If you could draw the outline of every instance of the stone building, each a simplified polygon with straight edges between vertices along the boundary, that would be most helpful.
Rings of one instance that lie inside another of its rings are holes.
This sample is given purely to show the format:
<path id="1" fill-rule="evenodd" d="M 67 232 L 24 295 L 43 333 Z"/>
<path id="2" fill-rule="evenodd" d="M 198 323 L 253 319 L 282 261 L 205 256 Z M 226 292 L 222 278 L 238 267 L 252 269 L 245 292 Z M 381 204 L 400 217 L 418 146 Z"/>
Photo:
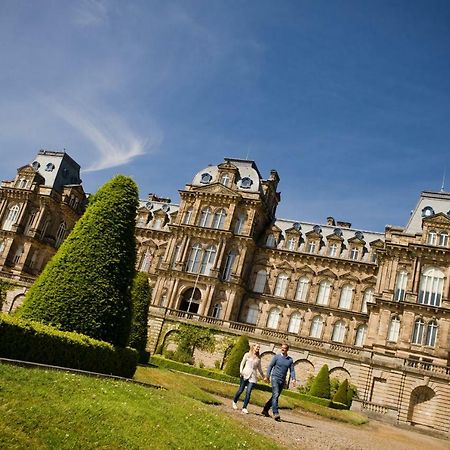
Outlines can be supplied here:
<path id="1" fill-rule="evenodd" d="M 253 161 L 226 158 L 223 163 L 200 170 L 180 193 L 179 206 L 153 194 L 140 203 L 137 213 L 136 234 L 138 245 L 137 269 L 149 273 L 154 292 L 150 309 L 148 349 L 153 353 L 157 347 L 169 346 L 174 331 L 181 322 L 212 328 L 223 341 L 244 333 L 251 341 L 260 343 L 264 364 L 277 351 L 282 340 L 289 342 L 300 382 L 304 382 L 310 374 L 316 374 L 323 364 L 328 364 L 332 377 L 346 378 L 357 387 L 359 399 L 353 405 L 369 414 L 379 414 L 397 423 L 407 423 L 450 435 L 450 418 L 445 410 L 450 402 L 450 301 L 449 297 L 450 261 L 450 193 L 423 192 L 405 227 L 387 226 L 384 233 L 355 229 L 347 222 L 328 217 L 323 224 L 276 218 L 276 211 L 280 198 L 277 188 L 280 176 L 273 170 L 265 180 Z M 27 219 L 22 217 L 14 230 L 5 230 L 5 212 L 18 203 L 20 196 L 6 197 L 9 185 L 20 183 L 22 169 L 36 177 L 44 174 L 27 166 L 19 170 L 15 181 L 2 186 L 1 238 L 12 243 L 3 249 L 1 275 L 34 276 L 57 245 L 57 224 L 67 211 L 67 194 L 56 196 L 52 233 L 44 233 L 55 240 L 42 244 L 42 232 L 35 238 L 42 260 L 32 273 L 27 262 L 33 253 L 21 254 L 22 266 L 13 264 L 12 242 L 17 238 L 17 245 L 27 242 Z M 212 355 L 199 352 L 195 359 L 211 366 L 223 357 L 223 351 Z M 80 185 L 61 187 L 77 193 L 80 207 L 84 195 Z M 78 216 L 73 215 L 73 221 L 64 220 L 69 230 Z"/>
<path id="2" fill-rule="evenodd" d="M 86 196 L 81 186 L 80 167 L 66 152 L 40 150 L 31 164 L 20 167 L 14 179 L 10 181 L 3 181 L 0 186 L 0 277 L 13 283 L 17 287 L 8 291 L 6 300 L 1 307 L 3 311 L 10 312 L 22 302 L 25 291 L 55 252 L 82 214 L 86 203 Z"/>

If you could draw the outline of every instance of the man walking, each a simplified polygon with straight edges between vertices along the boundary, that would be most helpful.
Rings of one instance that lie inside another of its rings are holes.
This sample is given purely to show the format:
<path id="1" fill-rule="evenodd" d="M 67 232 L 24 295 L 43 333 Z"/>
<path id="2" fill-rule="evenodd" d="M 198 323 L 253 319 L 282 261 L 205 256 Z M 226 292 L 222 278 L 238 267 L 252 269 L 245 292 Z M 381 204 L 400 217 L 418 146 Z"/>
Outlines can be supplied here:
<path id="1" fill-rule="evenodd" d="M 269 409 L 272 408 L 273 416 L 276 421 L 281 421 L 278 409 L 278 399 L 285 385 L 287 372 L 289 369 L 290 373 L 290 377 L 294 387 L 296 384 L 296 379 L 293 360 L 288 354 L 289 346 L 287 343 L 283 343 L 281 347 L 281 353 L 274 356 L 268 366 L 266 380 L 271 378 L 272 394 L 271 398 L 267 402 L 262 410 L 262 414 L 267 417 L 270 417 L 269 413 Z"/>

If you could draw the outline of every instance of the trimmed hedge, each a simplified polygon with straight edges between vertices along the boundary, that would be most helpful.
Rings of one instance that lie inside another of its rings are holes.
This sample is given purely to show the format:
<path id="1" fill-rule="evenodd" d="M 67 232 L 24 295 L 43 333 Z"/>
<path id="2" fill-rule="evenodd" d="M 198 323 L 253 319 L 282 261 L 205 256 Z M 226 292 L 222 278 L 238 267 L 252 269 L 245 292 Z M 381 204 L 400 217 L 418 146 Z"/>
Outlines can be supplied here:
<path id="1" fill-rule="evenodd" d="M 330 399 L 331 396 L 330 391 L 330 382 L 328 365 L 325 363 L 319 371 L 313 382 L 309 393 L 311 396 L 323 398 Z"/>
<path id="2" fill-rule="evenodd" d="M 247 336 L 241 335 L 237 340 L 230 353 L 228 357 L 224 368 L 224 372 L 229 375 L 235 377 L 240 377 L 240 364 L 245 353 L 249 352 L 249 341 Z"/>
<path id="3" fill-rule="evenodd" d="M 27 321 L 16 317 L 0 314 L 0 357 L 88 371 L 119 376 L 128 378 L 132 378 L 136 369 L 138 357 L 138 352 L 133 349 L 120 347 L 114 347 L 108 343 L 92 339 L 87 336 L 71 332 L 63 332 L 51 327 L 37 322 Z"/>
<path id="4" fill-rule="evenodd" d="M 135 217 L 138 204 L 138 192 L 136 184 L 131 178 L 118 175 L 102 186 L 89 200 L 89 206 L 66 239 L 27 293 L 23 304 L 16 313 L 23 318 L 44 323 L 65 331 L 74 331 L 119 346 L 125 347 L 128 341 L 131 322 L 131 305 L 130 290 L 135 271 L 136 247 L 135 234 Z"/>
<path id="5" fill-rule="evenodd" d="M 346 378 L 339 386 L 337 390 L 332 399 L 335 403 L 347 404 L 347 402 L 348 380 Z"/>

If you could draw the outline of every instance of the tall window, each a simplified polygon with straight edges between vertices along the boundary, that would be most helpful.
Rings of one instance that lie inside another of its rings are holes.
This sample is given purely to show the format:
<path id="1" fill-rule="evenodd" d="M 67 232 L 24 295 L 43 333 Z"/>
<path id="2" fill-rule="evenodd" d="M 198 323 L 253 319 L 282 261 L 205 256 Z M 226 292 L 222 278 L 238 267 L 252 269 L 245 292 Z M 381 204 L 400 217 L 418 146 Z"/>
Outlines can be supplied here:
<path id="1" fill-rule="evenodd" d="M 200 272 L 202 274 L 209 275 L 214 263 L 216 253 L 216 249 L 215 246 L 209 246 L 205 251 L 203 255 Z"/>
<path id="2" fill-rule="evenodd" d="M 3 223 L 3 229 L 9 231 L 11 230 L 13 225 L 15 224 L 17 220 L 19 215 L 20 207 L 18 204 L 15 204 L 10 207 Z"/>
<path id="3" fill-rule="evenodd" d="M 237 256 L 237 252 L 233 250 L 231 250 L 227 255 L 224 267 L 222 274 L 222 279 L 225 281 L 229 281 L 231 277 L 232 270 L 235 260 Z"/>
<path id="4" fill-rule="evenodd" d="M 441 270 L 432 267 L 425 270 L 422 274 L 420 282 L 419 292 L 418 303 L 427 305 L 436 306 L 440 306 L 443 288 L 444 276 L 443 272 Z"/>
<path id="5" fill-rule="evenodd" d="M 224 227 L 226 215 L 226 213 L 224 209 L 219 209 L 214 215 L 212 226 L 212 228 L 219 229 L 223 229 Z"/>
<path id="6" fill-rule="evenodd" d="M 350 309 L 351 305 L 352 298 L 353 292 L 353 288 L 351 285 L 347 284 L 342 287 L 341 292 L 339 303 L 339 308 L 348 309 Z"/>
<path id="7" fill-rule="evenodd" d="M 37 210 L 33 210 L 30 215 L 27 222 L 24 232 L 24 234 L 28 234 L 30 230 L 33 226 L 35 220 L 37 216 L 38 211 Z"/>
<path id="8" fill-rule="evenodd" d="M 269 313 L 267 323 L 267 328 L 276 329 L 278 328 L 278 326 L 280 318 L 280 310 L 277 308 L 272 308 Z"/>
<path id="9" fill-rule="evenodd" d="M 408 279 L 408 275 L 406 271 L 400 271 L 397 276 L 395 289 L 394 294 L 394 300 L 397 301 L 402 301 L 405 299 L 406 289 Z"/>
<path id="10" fill-rule="evenodd" d="M 199 226 L 204 227 L 205 227 L 209 226 L 211 215 L 212 214 L 210 208 L 204 208 L 201 212 L 199 220 Z"/>
<path id="11" fill-rule="evenodd" d="M 298 282 L 296 294 L 295 299 L 301 301 L 306 301 L 309 288 L 309 286 L 310 280 L 306 277 L 301 277 Z"/>
<path id="12" fill-rule="evenodd" d="M 258 314 L 259 310 L 258 306 L 253 304 L 254 305 L 250 305 L 247 312 L 246 322 L 249 324 L 256 325 L 257 321 Z"/>
<path id="13" fill-rule="evenodd" d="M 310 332 L 310 337 L 317 338 L 321 338 L 323 325 L 323 320 L 321 316 L 316 316 L 312 319 L 311 323 Z"/>
<path id="14" fill-rule="evenodd" d="M 436 321 L 433 320 L 428 323 L 426 336 L 425 343 L 426 346 L 434 347 L 436 343 L 437 330 L 438 328 Z"/>
<path id="15" fill-rule="evenodd" d="M 288 332 L 291 333 L 298 333 L 300 329 L 301 321 L 301 315 L 298 313 L 293 313 L 290 318 L 288 328 Z"/>
<path id="16" fill-rule="evenodd" d="M 200 244 L 196 244 L 191 247 L 191 250 L 188 259 L 186 269 L 187 272 L 196 273 L 199 271 L 201 256 L 202 252 L 202 248 Z"/>
<path id="17" fill-rule="evenodd" d="M 340 321 L 342 320 L 336 322 L 333 328 L 332 339 L 332 341 L 337 342 L 343 343 L 344 342 L 345 334 L 346 329 L 344 321 Z"/>
<path id="18" fill-rule="evenodd" d="M 275 288 L 274 295 L 280 297 L 285 297 L 288 285 L 288 276 L 286 273 L 282 273 L 278 275 L 276 282 Z"/>
<path id="19" fill-rule="evenodd" d="M 276 243 L 276 242 L 275 238 L 273 234 L 269 234 L 266 241 L 266 246 L 269 247 L 275 247 Z"/>
<path id="20" fill-rule="evenodd" d="M 146 250 L 146 251 L 142 258 L 140 266 L 140 271 L 143 272 L 148 272 L 152 261 L 153 257 L 152 253 L 148 250 Z"/>
<path id="21" fill-rule="evenodd" d="M 189 207 L 185 212 L 183 217 L 182 224 L 190 224 L 191 219 L 193 211 L 193 208 L 191 207 Z"/>
<path id="22" fill-rule="evenodd" d="M 177 264 L 178 260 L 180 253 L 181 248 L 181 244 L 176 244 L 172 257 L 171 263 L 171 267 L 172 269 L 176 267 L 176 262 Z"/>
<path id="23" fill-rule="evenodd" d="M 354 247 L 352 247 L 350 251 L 350 259 L 354 260 L 358 260 L 359 256 L 359 249 Z"/>
<path id="24" fill-rule="evenodd" d="M 242 233 L 244 225 L 246 219 L 244 214 L 239 214 L 236 220 L 234 228 L 234 233 L 238 235 Z"/>
<path id="25" fill-rule="evenodd" d="M 437 241 L 437 235 L 436 231 L 432 230 L 431 229 L 428 233 L 427 240 L 427 244 L 432 245 L 436 245 Z"/>
<path id="26" fill-rule="evenodd" d="M 216 303 L 213 308 L 212 315 L 215 318 L 220 319 L 221 316 L 222 306 L 220 303 Z"/>
<path id="27" fill-rule="evenodd" d="M 48 229 L 49 228 L 51 223 L 51 220 L 48 216 L 45 221 L 44 225 L 41 232 L 41 239 L 44 239 L 46 237 L 46 233 Z"/>
<path id="28" fill-rule="evenodd" d="M 447 247 L 448 245 L 448 233 L 446 232 L 441 232 L 439 238 L 439 245 Z"/>
<path id="29" fill-rule="evenodd" d="M 367 329 L 368 329 L 367 325 L 360 325 L 357 329 L 356 333 L 355 342 L 355 346 L 359 347 L 363 347 L 367 334 Z"/>
<path id="30" fill-rule="evenodd" d="M 387 340 L 391 342 L 397 342 L 399 337 L 400 325 L 400 318 L 397 316 L 393 316 L 395 317 L 392 317 L 389 324 Z"/>
<path id="31" fill-rule="evenodd" d="M 308 243 L 307 252 L 311 253 L 315 253 L 316 251 L 317 245 L 316 241 L 309 241 Z"/>
<path id="32" fill-rule="evenodd" d="M 3 239 L 4 240 L 0 240 L 0 256 L 1 256 L 5 248 L 5 240 Z"/>
<path id="33" fill-rule="evenodd" d="M 316 303 L 320 305 L 328 305 L 331 291 L 331 282 L 327 280 L 324 280 L 320 282 L 319 289 L 317 297 L 317 301 Z"/>
<path id="34" fill-rule="evenodd" d="M 22 255 L 24 250 L 23 246 L 20 245 L 18 246 L 13 258 L 13 262 L 14 264 L 18 264 Z"/>
<path id="35" fill-rule="evenodd" d="M 286 249 L 292 251 L 295 249 L 295 245 L 296 241 L 294 238 L 290 238 L 289 240 L 288 238 L 286 245 Z"/>
<path id="36" fill-rule="evenodd" d="M 328 246 L 327 256 L 333 257 L 337 256 L 338 247 L 337 243 L 332 243 L 332 244 Z"/>
<path id="37" fill-rule="evenodd" d="M 265 290 L 267 275 L 266 271 L 265 270 L 261 270 L 257 272 L 257 273 L 254 286 L 254 292 L 261 293 L 263 293 Z"/>
<path id="38" fill-rule="evenodd" d="M 367 308 L 367 304 L 373 302 L 373 297 L 374 293 L 373 289 L 366 289 L 365 293 L 364 291 L 363 299 L 361 307 L 361 312 L 363 313 L 367 313 L 368 309 Z"/>
<path id="39" fill-rule="evenodd" d="M 412 338 L 412 343 L 421 345 L 423 341 L 425 325 L 423 320 L 421 319 L 416 319 L 415 323 L 414 321 L 414 326 Z"/>
<path id="40" fill-rule="evenodd" d="M 56 247 L 59 247 L 63 240 L 64 240 L 66 232 L 66 224 L 63 222 L 62 222 L 59 227 L 56 236 L 56 241 L 55 243 Z"/>

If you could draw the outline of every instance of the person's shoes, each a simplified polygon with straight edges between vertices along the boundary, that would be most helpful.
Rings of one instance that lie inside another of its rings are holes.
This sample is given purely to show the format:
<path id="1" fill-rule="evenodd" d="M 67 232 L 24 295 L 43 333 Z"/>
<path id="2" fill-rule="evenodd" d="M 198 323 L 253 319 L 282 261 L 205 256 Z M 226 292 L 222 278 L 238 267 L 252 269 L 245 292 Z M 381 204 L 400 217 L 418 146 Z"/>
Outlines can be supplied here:
<path id="1" fill-rule="evenodd" d="M 268 411 L 269 410 L 263 409 L 261 413 L 262 415 L 266 417 L 270 417 L 270 415 Z"/>
<path id="2" fill-rule="evenodd" d="M 236 404 L 233 400 L 232 404 L 232 408 L 235 410 L 239 409 L 238 408 L 237 403 Z"/>
<path id="3" fill-rule="evenodd" d="M 243 408 L 242 411 L 243 414 L 248 414 L 248 412 L 247 408 Z"/>
<path id="4" fill-rule="evenodd" d="M 274 415 L 274 420 L 278 422 L 282 421 L 281 420 L 281 419 L 280 415 L 276 414 L 278 415 Z"/>

